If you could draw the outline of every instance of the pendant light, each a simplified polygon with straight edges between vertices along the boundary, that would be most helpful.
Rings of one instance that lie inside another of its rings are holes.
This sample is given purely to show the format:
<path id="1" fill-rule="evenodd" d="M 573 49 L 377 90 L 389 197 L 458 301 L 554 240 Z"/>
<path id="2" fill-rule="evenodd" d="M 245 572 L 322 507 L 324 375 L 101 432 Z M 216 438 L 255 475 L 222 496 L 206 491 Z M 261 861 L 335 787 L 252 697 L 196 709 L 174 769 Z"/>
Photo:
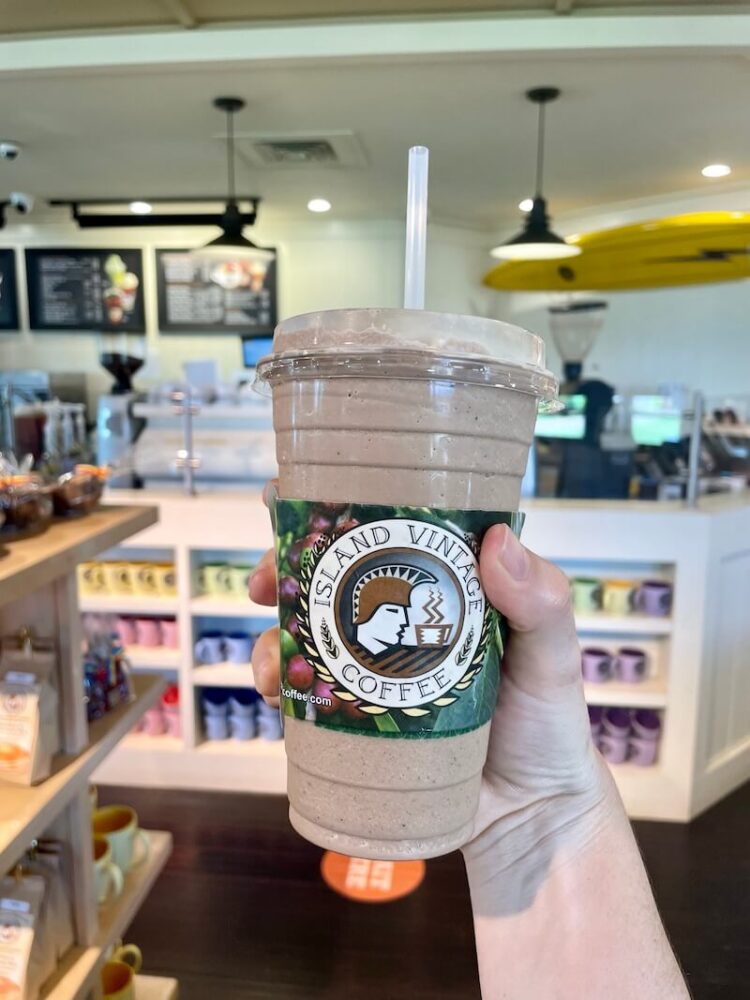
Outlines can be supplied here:
<path id="1" fill-rule="evenodd" d="M 493 257 L 510 260 L 538 260 L 571 257 L 581 253 L 581 247 L 568 243 L 550 229 L 546 203 L 542 195 L 542 187 L 544 160 L 545 108 L 546 104 L 558 98 L 561 90 L 553 87 L 538 87 L 526 91 L 526 98 L 533 103 L 538 105 L 538 130 L 536 176 L 536 191 L 531 208 L 526 218 L 524 229 L 511 240 L 492 249 L 490 253 Z"/>
<path id="2" fill-rule="evenodd" d="M 220 256 L 250 254 L 254 257 L 274 257 L 274 252 L 260 247 L 242 235 L 245 221 L 236 197 L 235 184 L 234 115 L 245 106 L 245 101 L 237 97 L 219 97 L 213 100 L 214 107 L 226 113 L 227 143 L 227 182 L 228 196 L 224 211 L 219 222 L 222 231 L 221 235 L 195 251 L 202 256 L 214 254 Z"/>

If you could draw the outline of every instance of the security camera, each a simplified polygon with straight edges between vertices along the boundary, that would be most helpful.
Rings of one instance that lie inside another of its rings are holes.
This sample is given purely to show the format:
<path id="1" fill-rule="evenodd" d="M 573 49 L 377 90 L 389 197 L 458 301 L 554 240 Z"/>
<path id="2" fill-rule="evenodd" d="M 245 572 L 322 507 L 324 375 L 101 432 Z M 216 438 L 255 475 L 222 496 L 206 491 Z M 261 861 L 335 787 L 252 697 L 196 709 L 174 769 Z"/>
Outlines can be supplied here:
<path id="1" fill-rule="evenodd" d="M 2 140 L 0 143 L 0 158 L 10 161 L 13 161 L 17 159 L 21 152 L 21 148 L 19 144 L 11 140 Z"/>
<path id="2" fill-rule="evenodd" d="M 34 196 L 30 194 L 21 192 L 12 192 L 10 195 L 10 202 L 17 212 L 24 215 L 29 214 L 33 209 L 35 202 Z"/>

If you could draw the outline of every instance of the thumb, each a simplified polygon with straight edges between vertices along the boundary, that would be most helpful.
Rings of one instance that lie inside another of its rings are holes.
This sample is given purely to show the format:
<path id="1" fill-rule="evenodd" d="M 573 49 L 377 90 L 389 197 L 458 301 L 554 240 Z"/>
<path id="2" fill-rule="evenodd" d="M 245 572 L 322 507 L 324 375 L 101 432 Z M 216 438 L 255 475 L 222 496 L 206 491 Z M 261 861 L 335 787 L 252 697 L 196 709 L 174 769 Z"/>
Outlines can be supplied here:
<path id="1" fill-rule="evenodd" d="M 497 525 L 488 530 L 482 544 L 480 569 L 483 585 L 489 601 L 508 621 L 509 633 L 503 665 L 504 672 L 511 676 L 518 687 L 539 698 L 554 700 L 565 690 L 578 692 L 582 684 L 580 652 L 570 598 L 570 587 L 567 578 L 560 569 L 531 552 L 521 544 L 507 525 Z"/>

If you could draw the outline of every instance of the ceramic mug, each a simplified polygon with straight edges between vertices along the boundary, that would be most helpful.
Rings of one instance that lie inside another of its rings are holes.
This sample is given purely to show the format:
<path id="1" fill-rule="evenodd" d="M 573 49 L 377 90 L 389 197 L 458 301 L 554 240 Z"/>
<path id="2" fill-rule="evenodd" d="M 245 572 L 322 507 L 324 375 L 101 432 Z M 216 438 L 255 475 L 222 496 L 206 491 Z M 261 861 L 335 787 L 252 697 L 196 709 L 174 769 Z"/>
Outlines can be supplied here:
<path id="1" fill-rule="evenodd" d="M 623 647 L 618 650 L 615 660 L 615 671 L 620 680 L 627 683 L 636 683 L 643 680 L 647 671 L 647 656 L 643 650 L 635 647 Z"/>
<path id="2" fill-rule="evenodd" d="M 97 562 L 84 562 L 79 565 L 77 570 L 78 584 L 81 593 L 86 595 L 99 594 L 105 591 L 105 582 L 103 570 L 101 564 Z"/>
<path id="3" fill-rule="evenodd" d="M 613 672 L 614 658 L 608 650 L 596 647 L 587 647 L 582 650 L 582 671 L 585 682 L 602 683 L 610 679 Z"/>
<path id="4" fill-rule="evenodd" d="M 229 701 L 227 695 L 220 690 L 206 690 L 202 694 L 202 706 L 206 717 L 226 718 L 229 707 Z"/>
<path id="5" fill-rule="evenodd" d="M 150 845 L 147 835 L 138 826 L 138 818 L 136 812 L 130 806 L 112 805 L 95 810 L 92 820 L 94 834 L 106 837 L 111 849 L 113 861 L 124 874 L 147 859 L 150 849 Z M 136 843 L 140 844 L 140 857 L 136 858 Z"/>
<path id="6" fill-rule="evenodd" d="M 632 721 L 632 730 L 629 742 L 629 748 L 628 759 L 637 766 L 651 766 L 656 763 L 659 740 L 661 733 L 661 721 L 658 713 L 652 710 L 642 709 L 634 713 Z"/>
<path id="7" fill-rule="evenodd" d="M 223 662 L 225 653 L 224 635 L 218 631 L 204 631 L 201 635 L 195 645 L 195 656 L 197 661 L 202 664 L 213 665 Z"/>
<path id="8" fill-rule="evenodd" d="M 133 588 L 136 593 L 145 596 L 153 596 L 158 593 L 156 567 L 152 563 L 146 562 L 137 563 L 132 565 Z"/>
<path id="9" fill-rule="evenodd" d="M 588 712 L 590 724 L 591 734 L 595 741 L 602 731 L 602 721 L 604 709 L 601 706 L 591 705 L 588 708 Z"/>
<path id="10" fill-rule="evenodd" d="M 167 730 L 167 723 L 161 706 L 157 705 L 147 710 L 142 717 L 141 727 L 140 731 L 150 736 L 162 736 Z"/>
<path id="11" fill-rule="evenodd" d="M 603 587 L 602 604 L 605 611 L 610 614 L 620 616 L 626 615 L 632 611 L 632 603 L 636 585 L 633 580 L 607 580 Z"/>
<path id="12" fill-rule="evenodd" d="M 176 619 L 162 619 L 159 621 L 161 632 L 162 644 L 168 648 L 175 649 L 179 647 L 179 629 Z"/>
<path id="13" fill-rule="evenodd" d="M 661 580 L 646 580 L 641 583 L 634 595 L 634 607 L 645 614 L 654 616 L 665 617 L 670 614 L 672 603 L 673 589 L 671 583 Z"/>
<path id="14" fill-rule="evenodd" d="M 141 949 L 136 944 L 123 944 L 119 941 L 113 949 L 109 957 L 109 961 L 114 961 L 124 963 L 136 974 L 141 970 L 143 961 Z"/>
<path id="15" fill-rule="evenodd" d="M 202 593 L 212 596 L 226 596 L 230 591 L 231 569 L 227 564 L 219 563 L 208 563 L 201 566 L 199 570 L 199 585 Z"/>
<path id="16" fill-rule="evenodd" d="M 252 565 L 233 565 L 229 567 L 229 589 L 232 595 L 240 599 L 247 599 L 248 595 L 249 581 L 251 575 L 254 569 Z"/>
<path id="17" fill-rule="evenodd" d="M 242 741 L 250 740 L 256 737 L 257 733 L 257 721 L 254 713 L 250 715 L 243 715 L 231 714 L 229 717 L 229 724 L 231 736 L 235 739 Z"/>
<path id="18" fill-rule="evenodd" d="M 127 964 L 120 961 L 108 961 L 101 968 L 101 979 L 102 993 L 104 1000 L 135 1000 L 135 971 Z"/>
<path id="19" fill-rule="evenodd" d="M 144 647 L 152 648 L 160 646 L 162 642 L 161 626 L 159 620 L 151 618 L 139 618 L 135 620 L 135 627 L 137 644 Z"/>
<path id="20" fill-rule="evenodd" d="M 228 718 L 224 716 L 205 714 L 204 719 L 206 738 L 211 741 L 227 739 L 229 735 Z"/>
<path id="21" fill-rule="evenodd" d="M 630 713 L 627 709 L 616 707 L 606 709 L 602 717 L 602 731 L 597 741 L 597 745 L 604 758 L 611 764 L 623 763 L 628 758 L 631 721 Z"/>
<path id="22" fill-rule="evenodd" d="M 133 577 L 131 564 L 124 562 L 105 562 L 101 564 L 104 581 L 104 589 L 111 594 L 124 595 L 133 593 Z"/>
<path id="23" fill-rule="evenodd" d="M 574 609 L 578 614 L 587 614 L 601 610 L 602 604 L 602 585 L 600 580 L 593 578 L 577 577 L 572 580 L 572 597 Z"/>
<path id="24" fill-rule="evenodd" d="M 255 642 L 254 637 L 244 632 L 232 632 L 224 637 L 224 657 L 230 662 L 238 664 L 245 664 L 250 662 L 252 652 Z"/>
<path id="25" fill-rule="evenodd" d="M 174 564 L 168 563 L 154 565 L 154 570 L 157 592 L 162 596 L 175 596 L 177 592 L 177 588 L 176 573 Z"/>
<path id="26" fill-rule="evenodd" d="M 131 646 L 137 644 L 137 636 L 135 619 L 127 617 L 118 617 L 116 624 L 116 631 L 121 643 L 125 647 Z"/>
<path id="27" fill-rule="evenodd" d="M 120 869 L 114 864 L 109 843 L 103 835 L 96 835 L 93 839 L 93 849 L 96 899 L 99 905 L 105 904 L 110 897 L 115 898 L 120 897 L 124 884 L 124 878 Z"/>

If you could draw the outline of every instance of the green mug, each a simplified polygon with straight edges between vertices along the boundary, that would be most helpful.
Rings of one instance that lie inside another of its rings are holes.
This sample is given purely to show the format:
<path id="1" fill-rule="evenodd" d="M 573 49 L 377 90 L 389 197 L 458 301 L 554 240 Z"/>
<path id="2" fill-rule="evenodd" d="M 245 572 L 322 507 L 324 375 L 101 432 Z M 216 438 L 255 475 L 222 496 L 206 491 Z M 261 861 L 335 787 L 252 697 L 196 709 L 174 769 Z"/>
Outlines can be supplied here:
<path id="1" fill-rule="evenodd" d="M 249 565 L 233 565 L 229 567 L 229 590 L 231 594 L 239 599 L 247 599 L 248 595 L 249 579 L 255 566 Z"/>
<path id="2" fill-rule="evenodd" d="M 199 570 L 199 585 L 202 593 L 212 596 L 225 596 L 230 593 L 231 577 L 231 567 L 224 563 L 209 563 L 201 566 Z"/>
<path id="3" fill-rule="evenodd" d="M 593 578 L 577 577 L 572 580 L 572 597 L 574 610 L 580 614 L 587 614 L 600 611 L 602 607 L 602 585 L 600 580 Z"/>

